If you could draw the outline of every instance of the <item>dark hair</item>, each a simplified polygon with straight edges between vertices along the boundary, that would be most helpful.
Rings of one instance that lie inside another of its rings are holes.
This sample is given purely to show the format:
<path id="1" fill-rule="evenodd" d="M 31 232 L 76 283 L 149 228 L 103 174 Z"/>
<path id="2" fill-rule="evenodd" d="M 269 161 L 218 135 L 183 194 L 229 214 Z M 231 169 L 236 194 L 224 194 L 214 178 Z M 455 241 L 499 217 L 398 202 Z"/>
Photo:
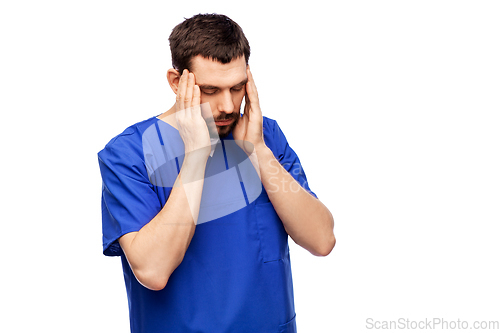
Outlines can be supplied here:
<path id="1" fill-rule="evenodd" d="M 200 55 L 205 58 L 217 61 L 224 64 L 231 62 L 234 59 L 244 56 L 247 64 L 250 54 L 250 46 L 240 26 L 225 15 L 217 14 L 198 14 L 184 21 L 176 26 L 173 30 L 169 38 L 173 66 L 180 74 L 186 68 L 190 70 L 191 61 L 193 57 Z"/>

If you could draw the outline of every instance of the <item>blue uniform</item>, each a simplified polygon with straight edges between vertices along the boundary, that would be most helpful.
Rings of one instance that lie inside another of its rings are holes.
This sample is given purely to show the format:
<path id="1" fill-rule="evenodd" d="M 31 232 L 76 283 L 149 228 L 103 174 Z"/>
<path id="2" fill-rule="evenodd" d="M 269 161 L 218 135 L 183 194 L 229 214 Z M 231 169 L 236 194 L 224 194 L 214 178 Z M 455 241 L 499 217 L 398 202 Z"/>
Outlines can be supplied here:
<path id="1" fill-rule="evenodd" d="M 154 117 L 129 127 L 110 141 L 98 155 L 103 184 L 102 198 L 103 251 L 106 256 L 121 256 L 128 299 L 132 333 L 200 332 L 235 333 L 296 332 L 294 301 L 288 241 L 288 236 L 261 183 L 255 187 L 255 176 L 242 154 L 234 144 L 231 134 L 218 142 L 207 164 L 206 179 L 214 176 L 215 182 L 205 181 L 200 212 L 201 223 L 196 226 L 194 235 L 181 263 L 171 275 L 165 288 L 160 291 L 148 290 L 137 281 L 117 240 L 124 234 L 137 231 L 154 218 L 166 203 L 182 163 L 183 144 L 177 129 Z M 264 140 L 277 159 L 294 178 L 312 195 L 298 158 L 275 121 L 264 117 Z M 220 186 L 223 179 L 236 181 L 240 186 L 228 185 Z M 218 206 L 217 199 L 229 204 Z"/>

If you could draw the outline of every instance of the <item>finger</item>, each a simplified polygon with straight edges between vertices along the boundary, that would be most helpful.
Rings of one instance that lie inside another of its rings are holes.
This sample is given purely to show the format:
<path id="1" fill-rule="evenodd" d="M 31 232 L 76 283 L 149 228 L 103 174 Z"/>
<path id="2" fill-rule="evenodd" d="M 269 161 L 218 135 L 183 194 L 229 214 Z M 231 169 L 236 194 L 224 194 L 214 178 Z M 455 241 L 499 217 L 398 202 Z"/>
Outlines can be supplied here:
<path id="1" fill-rule="evenodd" d="M 200 105 L 201 95 L 200 89 L 198 85 L 195 84 L 193 87 L 193 94 L 191 106 L 198 106 Z"/>
<path id="2" fill-rule="evenodd" d="M 187 77 L 188 71 L 185 69 L 182 74 L 180 79 L 176 97 L 176 103 L 178 107 L 177 111 L 184 110 L 185 108 L 184 102 L 184 98 L 186 93 L 187 83 Z"/>
<path id="3" fill-rule="evenodd" d="M 248 96 L 248 90 L 245 95 L 245 101 L 244 114 L 242 115 L 247 116 L 248 116 L 250 106 L 250 102 Z"/>
<path id="4" fill-rule="evenodd" d="M 248 79 L 247 86 L 247 94 L 248 94 L 251 101 L 255 99 L 258 101 L 258 94 L 254 79 L 249 67 L 247 67 L 247 75 Z"/>
<path id="5" fill-rule="evenodd" d="M 201 115 L 200 103 L 201 97 L 200 89 L 198 85 L 194 85 L 193 90 L 193 94 L 192 98 L 191 105 L 193 116 Z"/>
<path id="6" fill-rule="evenodd" d="M 250 111 L 254 114 L 261 116 L 261 113 L 259 101 L 256 85 L 249 67 L 247 67 L 247 71 L 248 81 L 246 87 L 246 103 L 249 107 L 248 111 L 248 116 L 250 116 Z M 245 105 L 245 111 L 247 110 Z"/>
<path id="7" fill-rule="evenodd" d="M 184 105 L 188 114 L 192 113 L 191 107 L 192 107 L 193 100 L 192 102 L 193 97 L 194 83 L 194 74 L 192 73 L 188 73 L 187 79 L 187 83 L 186 92 L 184 98 Z"/>
<path id="8" fill-rule="evenodd" d="M 259 105 L 259 101 L 257 91 L 254 80 L 249 68 L 247 68 L 248 81 L 246 85 L 246 98 L 245 111 L 249 111 L 248 112 L 247 116 L 250 117 L 250 113 L 259 113 L 260 110 Z M 248 109 L 247 107 L 248 104 Z"/>

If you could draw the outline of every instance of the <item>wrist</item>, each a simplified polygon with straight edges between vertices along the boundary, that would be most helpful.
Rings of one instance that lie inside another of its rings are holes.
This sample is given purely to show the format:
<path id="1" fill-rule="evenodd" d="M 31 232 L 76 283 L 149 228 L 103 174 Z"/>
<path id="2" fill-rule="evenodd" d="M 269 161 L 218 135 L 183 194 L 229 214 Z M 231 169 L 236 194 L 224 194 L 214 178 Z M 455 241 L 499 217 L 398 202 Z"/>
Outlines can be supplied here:
<path id="1" fill-rule="evenodd" d="M 257 156 L 271 153 L 272 155 L 272 152 L 267 146 L 263 140 L 262 141 L 254 145 L 254 152 Z"/>
<path id="2" fill-rule="evenodd" d="M 206 164 L 208 157 L 204 157 L 204 155 L 197 152 L 197 153 L 190 152 L 185 155 L 179 175 L 181 180 L 183 184 L 189 183 L 203 179 L 205 175 Z"/>
<path id="3" fill-rule="evenodd" d="M 270 160 L 275 159 L 275 157 L 273 153 L 270 148 L 269 148 L 265 145 L 260 145 L 255 147 L 254 154 L 255 157 L 258 162 L 259 166 L 260 166 L 259 169 L 262 169 L 265 165 L 269 165 Z"/>
<path id="4" fill-rule="evenodd" d="M 188 160 L 194 162 L 206 162 L 206 161 L 210 155 L 211 147 L 211 145 L 208 145 L 201 148 L 193 149 L 191 149 L 187 147 L 185 147 L 184 160 Z"/>
<path id="5" fill-rule="evenodd" d="M 188 169 L 192 172 L 205 172 L 206 165 L 210 152 L 206 152 L 202 150 L 196 150 L 194 151 L 186 152 L 184 156 L 181 169 Z"/>

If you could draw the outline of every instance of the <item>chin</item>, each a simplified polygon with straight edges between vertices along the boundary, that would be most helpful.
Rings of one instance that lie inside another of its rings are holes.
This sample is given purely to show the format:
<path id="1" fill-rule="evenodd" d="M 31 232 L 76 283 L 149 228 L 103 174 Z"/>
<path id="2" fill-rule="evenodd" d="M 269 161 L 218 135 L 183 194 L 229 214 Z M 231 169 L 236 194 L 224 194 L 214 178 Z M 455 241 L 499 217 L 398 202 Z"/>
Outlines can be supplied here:
<path id="1" fill-rule="evenodd" d="M 234 122 L 227 126 L 218 127 L 217 130 L 219 137 L 220 138 L 224 138 L 226 137 L 233 131 L 237 124 L 239 120 L 239 118 L 240 117 L 236 118 Z"/>
<path id="2" fill-rule="evenodd" d="M 226 128 L 219 128 L 218 131 L 219 138 L 224 138 L 228 136 L 232 131 L 232 129 Z M 228 125 L 227 127 L 229 127 Z"/>

